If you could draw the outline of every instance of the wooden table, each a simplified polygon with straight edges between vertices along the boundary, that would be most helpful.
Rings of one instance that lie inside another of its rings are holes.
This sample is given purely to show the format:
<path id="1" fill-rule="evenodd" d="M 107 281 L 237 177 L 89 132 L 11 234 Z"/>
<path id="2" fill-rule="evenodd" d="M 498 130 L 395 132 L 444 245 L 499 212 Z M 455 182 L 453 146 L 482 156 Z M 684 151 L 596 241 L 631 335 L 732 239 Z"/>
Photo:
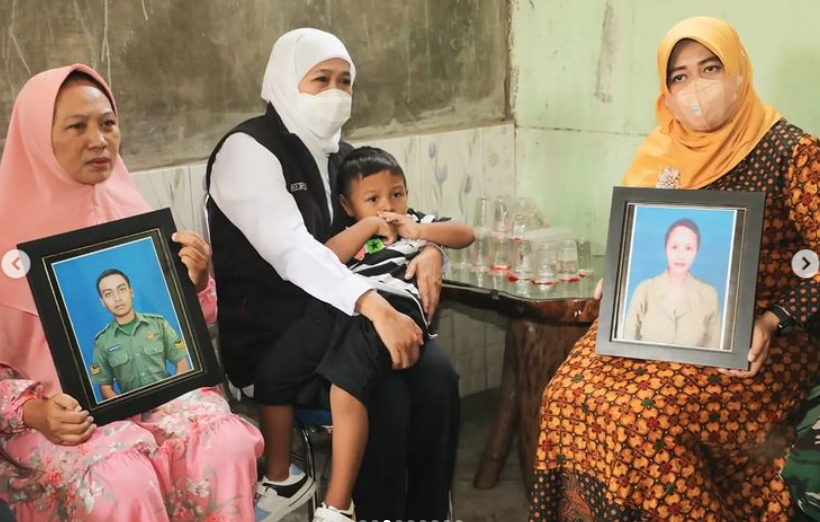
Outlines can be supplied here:
<path id="1" fill-rule="evenodd" d="M 489 308 L 504 314 L 508 319 L 502 377 L 500 387 L 500 398 L 495 419 L 474 479 L 474 486 L 479 489 L 489 489 L 495 487 L 508 455 L 514 434 L 518 432 L 520 463 L 525 490 L 529 491 L 539 432 L 540 411 L 543 389 L 576 342 L 587 330 L 598 314 L 598 302 L 592 298 L 597 276 L 586 277 L 577 282 L 540 286 L 529 283 L 513 283 L 504 278 L 455 270 L 444 279 L 442 298 L 461 302 L 479 308 Z M 600 274 L 604 261 L 595 259 L 596 274 Z"/>

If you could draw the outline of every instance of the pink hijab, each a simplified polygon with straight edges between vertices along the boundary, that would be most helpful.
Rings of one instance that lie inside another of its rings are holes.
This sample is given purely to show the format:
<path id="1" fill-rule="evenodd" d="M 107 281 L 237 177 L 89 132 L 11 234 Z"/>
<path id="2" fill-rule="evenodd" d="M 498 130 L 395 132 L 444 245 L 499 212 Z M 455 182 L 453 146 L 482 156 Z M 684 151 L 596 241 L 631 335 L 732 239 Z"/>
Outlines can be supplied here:
<path id="1" fill-rule="evenodd" d="M 101 83 L 117 111 L 110 88 L 94 70 L 82 63 L 46 71 L 31 78 L 18 95 L 13 108 L 0 169 L 0 257 L 23 242 L 147 212 L 151 209 L 138 191 L 121 158 L 116 161 L 109 179 L 96 185 L 85 185 L 74 180 L 59 164 L 53 151 L 51 137 L 55 103 L 60 88 L 71 71 L 82 71 Z M 13 279 L 0 272 L 0 363 L 8 365 L 30 378 L 43 381 L 49 389 L 57 385 L 53 367 L 26 278 Z M 25 337 L 28 348 L 19 343 Z M 32 318 L 36 324 L 28 324 Z"/>

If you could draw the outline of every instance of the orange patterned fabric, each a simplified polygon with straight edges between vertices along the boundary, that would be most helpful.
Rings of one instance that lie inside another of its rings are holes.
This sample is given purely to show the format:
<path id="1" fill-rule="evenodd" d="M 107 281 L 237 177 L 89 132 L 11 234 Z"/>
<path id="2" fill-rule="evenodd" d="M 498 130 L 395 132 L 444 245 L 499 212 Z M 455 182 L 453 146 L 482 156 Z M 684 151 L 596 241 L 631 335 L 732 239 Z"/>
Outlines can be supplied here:
<path id="1" fill-rule="evenodd" d="M 530 516 L 532 522 L 745 521 L 788 522 L 792 509 L 788 491 L 779 474 L 794 434 L 792 414 L 818 377 L 818 345 L 806 332 L 818 328 L 814 321 L 820 294 L 818 279 L 801 280 L 790 271 L 791 256 L 802 248 L 820 249 L 820 215 L 817 193 L 820 182 L 820 146 L 815 138 L 782 120 L 767 133 L 752 152 L 731 171 L 706 189 L 767 192 L 756 305 L 761 308 L 776 302 L 788 310 L 803 327 L 787 337 L 774 339 L 769 359 L 756 377 L 747 379 L 730 378 L 713 369 L 680 364 L 598 356 L 594 352 L 597 324 L 578 342 L 544 392 Z"/>

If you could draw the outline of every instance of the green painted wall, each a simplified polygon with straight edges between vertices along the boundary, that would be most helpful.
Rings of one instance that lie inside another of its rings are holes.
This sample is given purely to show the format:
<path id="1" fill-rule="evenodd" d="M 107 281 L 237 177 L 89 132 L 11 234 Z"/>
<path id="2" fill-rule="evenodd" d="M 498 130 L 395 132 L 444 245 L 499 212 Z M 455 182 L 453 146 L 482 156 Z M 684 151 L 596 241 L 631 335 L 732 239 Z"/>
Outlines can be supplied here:
<path id="1" fill-rule="evenodd" d="M 784 3 L 767 0 L 690 0 L 686 2 L 635 0 L 512 0 L 512 103 L 516 121 L 517 193 L 534 197 L 553 225 L 565 226 L 592 239 L 594 252 L 603 254 L 612 186 L 619 182 L 643 136 L 655 126 L 654 103 L 658 90 L 655 56 L 657 44 L 670 27 L 687 16 L 712 15 L 726 19 L 737 28 L 753 62 L 756 86 L 763 100 L 779 108 L 786 118 L 815 134 L 820 131 L 820 0 L 790 0 Z"/>

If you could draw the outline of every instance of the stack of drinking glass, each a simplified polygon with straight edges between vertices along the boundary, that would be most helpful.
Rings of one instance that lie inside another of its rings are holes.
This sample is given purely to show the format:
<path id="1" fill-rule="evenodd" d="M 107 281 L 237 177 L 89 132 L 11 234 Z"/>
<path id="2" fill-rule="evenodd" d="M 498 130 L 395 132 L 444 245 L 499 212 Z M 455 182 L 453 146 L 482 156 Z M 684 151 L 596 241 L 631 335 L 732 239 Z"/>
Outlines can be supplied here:
<path id="1" fill-rule="evenodd" d="M 592 259 L 589 240 L 583 239 L 573 239 L 566 229 L 547 226 L 542 216 L 530 198 L 520 197 L 513 200 L 502 196 L 494 199 L 479 197 L 472 220 L 477 238 L 469 251 L 450 251 L 451 267 L 453 271 L 468 271 L 506 278 L 519 284 L 551 285 L 560 282 L 577 282 L 582 278 L 593 274 Z"/>

